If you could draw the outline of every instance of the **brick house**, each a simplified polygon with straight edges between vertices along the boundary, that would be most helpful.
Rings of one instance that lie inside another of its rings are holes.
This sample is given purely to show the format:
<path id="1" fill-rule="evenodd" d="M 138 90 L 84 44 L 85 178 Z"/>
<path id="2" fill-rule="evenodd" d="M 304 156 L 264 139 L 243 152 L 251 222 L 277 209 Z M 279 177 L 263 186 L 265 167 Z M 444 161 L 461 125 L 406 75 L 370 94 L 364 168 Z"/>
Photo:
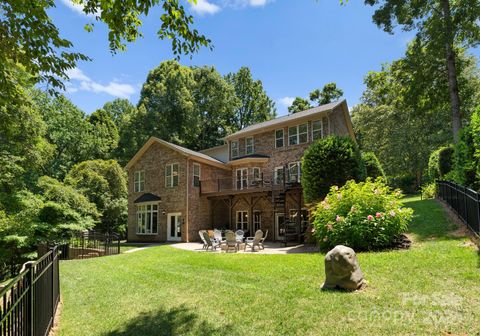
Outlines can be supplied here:
<path id="1" fill-rule="evenodd" d="M 252 125 L 226 137 L 223 145 L 197 152 L 153 137 L 142 147 L 126 166 L 128 173 L 128 241 L 199 241 L 198 230 L 215 228 L 228 229 L 242 229 L 251 233 L 259 228 L 269 231 L 269 240 L 287 240 L 289 235 L 293 239 L 299 238 L 308 224 L 308 211 L 304 203 L 300 181 L 300 162 L 306 148 L 315 140 L 333 134 L 354 137 L 351 121 L 346 100 L 337 102 Z"/>

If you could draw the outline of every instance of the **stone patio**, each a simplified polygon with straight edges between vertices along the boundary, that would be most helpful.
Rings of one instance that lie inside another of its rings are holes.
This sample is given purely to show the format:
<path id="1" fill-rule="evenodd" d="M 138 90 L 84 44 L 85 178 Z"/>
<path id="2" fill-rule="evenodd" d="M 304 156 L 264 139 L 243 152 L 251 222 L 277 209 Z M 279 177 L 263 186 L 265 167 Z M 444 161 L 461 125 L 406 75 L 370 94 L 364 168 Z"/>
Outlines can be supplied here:
<path id="1" fill-rule="evenodd" d="M 283 243 L 267 242 L 264 250 L 259 250 L 255 247 L 255 252 L 251 252 L 251 248 L 247 248 L 244 253 L 243 245 L 238 252 L 234 252 L 230 251 L 228 253 L 256 254 L 277 254 L 310 253 L 314 253 L 319 252 L 319 248 L 314 245 L 307 244 L 291 245 L 285 247 Z M 198 252 L 209 253 L 227 253 L 219 248 L 216 250 L 210 250 L 206 251 L 202 249 L 202 243 L 194 242 L 190 242 L 188 243 L 174 243 L 170 245 L 172 247 L 185 250 Z"/>

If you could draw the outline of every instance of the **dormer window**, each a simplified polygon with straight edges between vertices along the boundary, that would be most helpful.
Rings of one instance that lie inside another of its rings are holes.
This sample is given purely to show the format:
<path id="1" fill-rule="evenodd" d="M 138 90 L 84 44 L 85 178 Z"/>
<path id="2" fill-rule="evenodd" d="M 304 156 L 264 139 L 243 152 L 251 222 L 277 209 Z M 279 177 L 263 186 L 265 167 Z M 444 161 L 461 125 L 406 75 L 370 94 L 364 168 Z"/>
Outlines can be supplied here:
<path id="1" fill-rule="evenodd" d="M 145 172 L 143 171 L 136 171 L 134 174 L 134 192 L 142 192 L 144 191 L 145 179 Z"/>
<path id="2" fill-rule="evenodd" d="M 231 144 L 231 157 L 234 158 L 238 157 L 239 155 L 239 142 L 237 141 L 232 141 Z"/>
<path id="3" fill-rule="evenodd" d="M 245 139 L 246 151 L 246 155 L 249 155 L 254 153 L 254 139 L 253 137 L 249 137 Z"/>

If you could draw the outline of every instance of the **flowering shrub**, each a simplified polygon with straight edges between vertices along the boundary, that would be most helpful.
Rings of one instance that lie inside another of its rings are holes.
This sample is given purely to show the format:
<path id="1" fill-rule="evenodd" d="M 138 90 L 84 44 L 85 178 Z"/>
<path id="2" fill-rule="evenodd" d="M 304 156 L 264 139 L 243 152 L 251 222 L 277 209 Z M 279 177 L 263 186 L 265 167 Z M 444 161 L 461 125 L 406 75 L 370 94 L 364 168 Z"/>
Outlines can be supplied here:
<path id="1" fill-rule="evenodd" d="M 314 233 L 322 249 L 329 249 L 339 244 L 345 245 L 358 250 L 365 250 L 380 249 L 392 246 L 398 236 L 405 232 L 411 219 L 413 210 L 409 208 L 403 208 L 400 200 L 402 195 L 399 190 L 393 191 L 380 179 L 373 181 L 368 178 L 366 182 L 357 183 L 353 180 L 348 182 L 341 188 L 334 186 L 324 200 L 317 205 L 313 212 L 313 219 Z"/>

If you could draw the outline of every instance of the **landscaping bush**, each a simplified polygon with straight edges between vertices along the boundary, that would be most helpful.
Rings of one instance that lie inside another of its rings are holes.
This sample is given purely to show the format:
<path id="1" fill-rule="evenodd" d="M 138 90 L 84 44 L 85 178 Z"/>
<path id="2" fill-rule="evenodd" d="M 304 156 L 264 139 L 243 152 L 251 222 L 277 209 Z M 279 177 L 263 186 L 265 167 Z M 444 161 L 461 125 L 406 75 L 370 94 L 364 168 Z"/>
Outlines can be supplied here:
<path id="1" fill-rule="evenodd" d="M 444 146 L 432 152 L 429 159 L 428 166 L 428 174 L 430 179 L 433 180 L 438 179 L 442 179 L 452 170 L 453 166 L 453 158 L 454 150 L 452 146 Z"/>
<path id="2" fill-rule="evenodd" d="M 453 168 L 445 177 L 445 179 L 450 180 L 462 185 L 467 186 L 478 191 L 478 184 L 476 174 L 478 164 L 478 160 L 475 156 L 474 139 L 473 141 L 472 128 L 468 126 L 462 129 L 459 134 L 459 140 L 454 147 L 453 162 Z"/>
<path id="3" fill-rule="evenodd" d="M 436 183 L 434 182 L 430 182 L 425 184 L 421 186 L 421 192 L 422 198 L 435 198 L 436 194 Z"/>
<path id="4" fill-rule="evenodd" d="M 366 172 L 367 177 L 371 177 L 371 178 L 375 179 L 379 177 L 386 178 L 385 175 L 383 168 L 375 154 L 372 152 L 362 152 L 362 159 L 365 166 Z"/>
<path id="5" fill-rule="evenodd" d="M 326 250 L 340 244 L 345 245 L 357 250 L 371 250 L 392 247 L 399 236 L 407 230 L 408 225 L 411 220 L 413 211 L 409 208 L 403 208 L 401 200 L 402 195 L 399 190 L 393 191 L 380 179 L 373 181 L 367 178 L 367 182 L 348 181 L 345 186 L 339 188 L 335 186 L 331 188 L 329 193 L 323 201 L 317 204 L 313 212 L 313 223 L 316 236 L 321 248 Z"/>
<path id="6" fill-rule="evenodd" d="M 417 190 L 416 177 L 412 175 L 408 174 L 404 174 L 406 175 L 402 175 L 391 177 L 390 176 L 388 180 L 390 186 L 395 189 L 400 189 L 404 192 L 402 193 L 411 194 L 417 192 Z"/>
<path id="7" fill-rule="evenodd" d="M 355 142 L 351 139 L 347 137 L 329 136 L 314 143 L 306 150 L 302 162 L 302 172 L 301 181 L 306 202 L 309 203 L 322 199 L 328 192 L 331 186 L 336 185 L 343 185 L 349 180 L 353 179 L 359 181 L 364 180 L 366 174 L 364 165 L 362 161 L 360 152 Z"/>

